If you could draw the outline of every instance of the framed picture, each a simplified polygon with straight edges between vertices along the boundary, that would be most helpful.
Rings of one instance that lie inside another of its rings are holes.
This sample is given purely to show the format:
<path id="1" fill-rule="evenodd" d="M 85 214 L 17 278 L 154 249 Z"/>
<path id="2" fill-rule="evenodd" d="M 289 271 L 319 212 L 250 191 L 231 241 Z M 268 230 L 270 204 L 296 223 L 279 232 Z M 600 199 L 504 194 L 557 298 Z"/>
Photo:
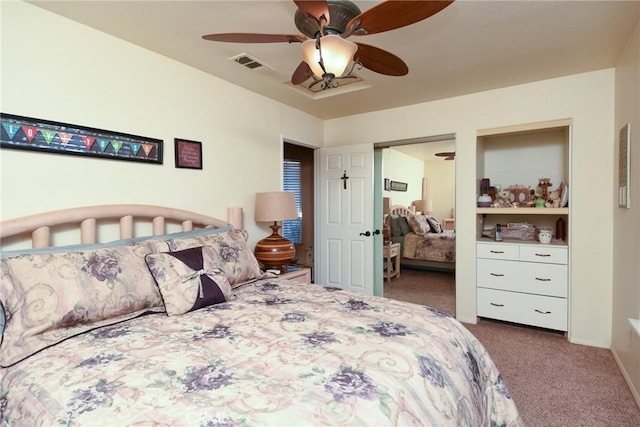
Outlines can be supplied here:
<path id="1" fill-rule="evenodd" d="M 202 142 L 193 141 L 177 138 L 174 139 L 175 147 L 175 168 L 203 169 L 202 158 Z"/>
<path id="2" fill-rule="evenodd" d="M 386 191 L 390 191 L 391 189 L 390 183 L 390 179 L 385 178 L 384 181 L 384 190 Z"/>
<path id="3" fill-rule="evenodd" d="M 630 146 L 631 134 L 630 123 L 628 123 L 620 129 L 619 136 L 619 180 L 618 207 L 625 208 L 630 208 L 630 202 L 629 198 L 630 194 L 630 187 L 629 189 L 630 181 Z"/>
<path id="4" fill-rule="evenodd" d="M 134 161 L 159 164 L 163 164 L 163 140 L 100 129 L 78 125 L 68 124 L 47 120 L 0 113 L 0 147 L 52 153 L 76 155 L 108 159 Z"/>
<path id="5" fill-rule="evenodd" d="M 406 192 L 407 190 L 408 184 L 406 183 L 395 181 L 391 181 L 390 184 L 390 190 L 393 191 L 401 191 Z"/>

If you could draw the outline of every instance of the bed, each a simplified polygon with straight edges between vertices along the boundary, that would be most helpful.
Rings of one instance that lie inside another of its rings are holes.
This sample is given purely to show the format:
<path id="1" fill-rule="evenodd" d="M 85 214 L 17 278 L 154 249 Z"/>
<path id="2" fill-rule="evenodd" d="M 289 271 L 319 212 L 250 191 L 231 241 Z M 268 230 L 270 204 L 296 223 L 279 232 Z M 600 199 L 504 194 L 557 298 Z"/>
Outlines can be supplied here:
<path id="1" fill-rule="evenodd" d="M 37 249 L 1 253 L 0 300 L 3 314 L 0 353 L 0 414 L 1 425 L 129 426 L 134 425 L 211 426 L 226 425 L 398 425 L 515 426 L 523 424 L 498 369 L 480 342 L 458 321 L 434 308 L 349 292 L 335 287 L 296 283 L 262 273 L 247 243 L 246 233 L 217 219 L 181 210 L 139 205 L 111 205 L 72 209 L 7 221 L 0 224 L 2 244 L 21 236 L 33 236 Z M 49 236 L 60 226 L 67 231 L 75 222 L 81 226 L 83 244 L 66 247 L 49 247 Z M 120 222 L 121 234 L 117 242 L 95 243 L 101 220 Z M 133 236 L 132 231 L 141 220 L 153 220 L 153 236 Z M 165 233 L 162 226 L 176 217 L 183 231 Z"/>
<path id="2" fill-rule="evenodd" d="M 441 224 L 434 217 L 426 215 L 417 215 L 411 210 L 403 206 L 395 205 L 390 207 L 390 213 L 385 218 L 385 223 L 389 225 L 391 232 L 390 240 L 401 245 L 400 251 L 401 257 L 400 264 L 404 267 L 423 269 L 449 271 L 455 271 L 455 230 L 444 230 Z"/>

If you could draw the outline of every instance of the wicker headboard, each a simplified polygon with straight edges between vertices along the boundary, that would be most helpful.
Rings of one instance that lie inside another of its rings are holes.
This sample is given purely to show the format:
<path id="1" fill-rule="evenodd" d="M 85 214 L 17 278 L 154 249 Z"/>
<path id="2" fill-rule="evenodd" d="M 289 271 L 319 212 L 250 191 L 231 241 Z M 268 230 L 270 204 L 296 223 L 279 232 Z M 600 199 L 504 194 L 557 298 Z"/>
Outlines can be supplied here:
<path id="1" fill-rule="evenodd" d="M 415 214 L 415 210 L 414 212 L 415 207 L 411 207 L 409 208 L 404 206 L 398 205 L 394 205 L 390 207 L 390 211 L 389 214 L 385 215 L 384 218 L 384 224 L 388 224 L 389 215 L 394 215 L 407 216 Z"/>
<path id="2" fill-rule="evenodd" d="M 115 204 L 73 208 L 32 215 L 0 222 L 0 244 L 4 245 L 6 240 L 12 238 L 27 238 L 31 235 L 32 247 L 39 248 L 51 246 L 51 239 L 52 229 L 68 227 L 75 227 L 80 229 L 80 243 L 97 243 L 98 222 L 119 221 L 120 227 L 119 233 L 120 239 L 134 238 L 134 221 L 143 220 L 152 223 L 153 235 L 166 234 L 166 223 L 175 223 L 180 224 L 183 231 L 189 231 L 196 227 L 213 227 L 217 228 L 225 226 L 230 222 L 189 211 L 166 207 L 150 205 L 122 204 Z M 241 229 L 241 224 L 232 224 Z"/>
<path id="3" fill-rule="evenodd" d="M 395 205 L 390 207 L 390 213 L 394 215 L 407 216 L 415 214 L 415 207 L 411 206 L 413 207 L 408 208 L 404 206 L 399 205 Z"/>

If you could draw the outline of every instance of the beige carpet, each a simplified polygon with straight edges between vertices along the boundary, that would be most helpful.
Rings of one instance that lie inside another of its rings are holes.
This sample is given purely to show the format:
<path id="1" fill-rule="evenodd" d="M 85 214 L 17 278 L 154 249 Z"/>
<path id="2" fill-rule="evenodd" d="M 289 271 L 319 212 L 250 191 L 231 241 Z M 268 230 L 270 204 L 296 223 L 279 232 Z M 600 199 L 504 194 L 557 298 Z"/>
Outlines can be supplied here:
<path id="1" fill-rule="evenodd" d="M 524 421 L 531 427 L 616 426 L 640 427 L 640 411 L 609 350 L 573 344 L 569 343 L 562 333 L 483 319 L 477 324 L 464 325 L 478 338 L 489 352 L 499 369 Z M 451 314 L 455 314 L 455 275 L 448 273 L 403 269 L 399 278 L 392 279 L 390 286 L 385 280 L 385 296 L 396 299 L 434 307 Z"/>

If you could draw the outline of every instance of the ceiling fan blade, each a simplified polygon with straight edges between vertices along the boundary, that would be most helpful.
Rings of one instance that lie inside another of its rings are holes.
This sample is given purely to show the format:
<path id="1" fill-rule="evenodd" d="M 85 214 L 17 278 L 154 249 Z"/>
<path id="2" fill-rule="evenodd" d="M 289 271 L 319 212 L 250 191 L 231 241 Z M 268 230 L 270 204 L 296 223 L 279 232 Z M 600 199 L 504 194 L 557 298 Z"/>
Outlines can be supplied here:
<path id="1" fill-rule="evenodd" d="M 442 0 L 402 1 L 388 0 L 371 8 L 350 20 L 346 27 L 349 34 L 360 35 L 374 34 L 406 26 L 423 20 L 439 12 L 451 4 L 454 0 Z"/>
<path id="2" fill-rule="evenodd" d="M 455 152 L 441 152 L 433 154 L 438 157 L 444 157 L 444 160 L 455 160 Z"/>
<path id="3" fill-rule="evenodd" d="M 222 42 L 241 43 L 272 43 L 285 42 L 289 43 L 302 42 L 308 39 L 302 35 L 271 34 L 238 33 L 220 33 L 218 34 L 214 34 L 204 35 L 202 38 L 206 40 Z"/>
<path id="4" fill-rule="evenodd" d="M 384 75 L 397 76 L 402 76 L 408 74 L 408 67 L 403 60 L 387 51 L 373 46 L 360 43 L 356 43 L 358 46 L 358 50 L 355 55 L 355 59 L 359 61 L 364 67 L 370 70 Z"/>
<path id="5" fill-rule="evenodd" d="M 298 85 L 304 82 L 314 75 L 310 68 L 306 62 L 302 61 L 296 69 L 293 74 L 291 80 L 292 84 Z"/>
<path id="6" fill-rule="evenodd" d="M 325 27 L 330 23 L 330 17 L 329 8 L 326 0 L 315 1 L 299 0 L 294 0 L 294 2 L 303 14 L 311 16 L 320 24 L 322 22 L 322 18 L 324 15 L 324 22 L 321 26 Z M 319 30 L 323 30 L 320 27 Z"/>

